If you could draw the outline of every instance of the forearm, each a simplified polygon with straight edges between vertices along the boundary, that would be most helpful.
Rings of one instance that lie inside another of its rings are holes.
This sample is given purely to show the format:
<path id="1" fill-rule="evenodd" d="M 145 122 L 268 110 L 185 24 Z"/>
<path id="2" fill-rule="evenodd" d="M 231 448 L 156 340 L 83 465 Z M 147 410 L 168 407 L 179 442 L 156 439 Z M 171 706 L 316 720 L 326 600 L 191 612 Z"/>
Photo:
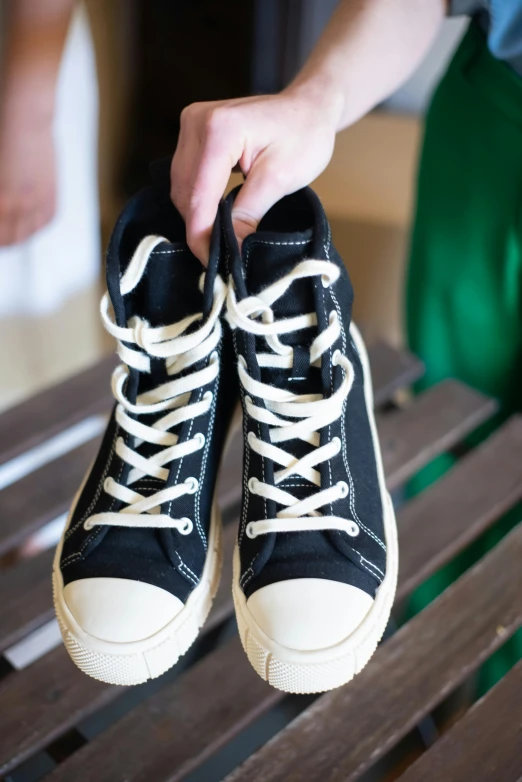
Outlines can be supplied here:
<path id="1" fill-rule="evenodd" d="M 342 0 L 306 64 L 287 90 L 291 94 L 302 94 L 333 113 L 338 130 L 353 123 L 391 94 L 411 75 L 430 47 L 444 16 L 445 0 Z"/>
<path id="2" fill-rule="evenodd" d="M 17 112 L 19 108 L 24 111 L 30 100 L 35 118 L 47 119 L 54 111 L 55 90 L 62 56 L 75 0 L 8 0 L 6 10 L 7 34 L 3 62 L 2 102 L 4 110 Z"/>

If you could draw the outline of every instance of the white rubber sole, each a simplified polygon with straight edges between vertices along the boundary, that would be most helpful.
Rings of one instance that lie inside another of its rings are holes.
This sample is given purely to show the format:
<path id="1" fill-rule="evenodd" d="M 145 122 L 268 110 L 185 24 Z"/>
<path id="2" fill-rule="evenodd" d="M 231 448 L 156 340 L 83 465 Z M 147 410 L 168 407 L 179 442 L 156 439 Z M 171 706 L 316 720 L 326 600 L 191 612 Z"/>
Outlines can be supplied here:
<path id="1" fill-rule="evenodd" d="M 392 503 L 385 485 L 385 479 L 373 412 L 373 396 L 370 369 L 365 346 L 356 327 L 352 323 L 351 334 L 360 356 L 365 375 L 365 397 L 376 456 L 384 519 L 384 530 L 387 549 L 386 576 L 377 591 L 375 599 L 366 616 L 354 632 L 333 646 L 316 650 L 301 651 L 282 646 L 266 635 L 256 622 L 248 609 L 246 597 L 239 585 L 240 571 L 240 558 L 237 544 L 234 552 L 233 571 L 233 596 L 239 633 L 243 647 L 252 666 L 262 678 L 278 689 L 292 693 L 314 693 L 327 691 L 345 684 L 364 668 L 372 656 L 386 628 L 395 596 L 398 573 L 398 546 L 396 520 Z"/>
<path id="2" fill-rule="evenodd" d="M 222 562 L 221 519 L 217 504 L 213 504 L 209 535 L 207 555 L 201 579 L 189 596 L 182 610 L 173 620 L 156 633 L 140 641 L 121 643 L 103 641 L 85 632 L 78 624 L 68 608 L 63 595 L 64 586 L 60 565 L 63 537 L 56 551 L 53 569 L 53 594 L 55 610 L 63 641 L 73 661 L 82 671 L 96 679 L 114 685 L 135 685 L 159 676 L 172 667 L 194 642 L 210 611 L 219 583 Z"/>

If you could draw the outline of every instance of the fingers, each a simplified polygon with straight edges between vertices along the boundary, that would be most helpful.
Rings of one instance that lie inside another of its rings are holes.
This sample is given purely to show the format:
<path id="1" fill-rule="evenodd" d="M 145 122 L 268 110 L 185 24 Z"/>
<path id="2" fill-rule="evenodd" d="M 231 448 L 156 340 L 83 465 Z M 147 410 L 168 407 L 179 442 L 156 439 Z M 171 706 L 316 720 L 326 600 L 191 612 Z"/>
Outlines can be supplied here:
<path id="1" fill-rule="evenodd" d="M 271 156 L 268 149 L 263 154 L 257 158 L 249 172 L 243 185 L 235 201 L 232 211 L 232 219 L 235 233 L 240 247 L 245 237 L 256 231 L 259 223 L 263 217 L 276 202 L 293 191 L 292 183 L 283 166 L 283 162 L 279 163 L 277 157 Z"/>
<path id="2" fill-rule="evenodd" d="M 171 194 L 175 204 L 182 214 L 186 222 L 187 242 L 192 252 L 206 265 L 208 261 L 210 237 L 220 201 L 226 187 L 232 169 L 241 155 L 241 143 L 231 121 L 231 113 L 224 107 L 218 105 L 208 109 L 196 105 L 191 111 L 185 110 L 182 122 L 182 129 L 172 168 L 172 187 Z"/>

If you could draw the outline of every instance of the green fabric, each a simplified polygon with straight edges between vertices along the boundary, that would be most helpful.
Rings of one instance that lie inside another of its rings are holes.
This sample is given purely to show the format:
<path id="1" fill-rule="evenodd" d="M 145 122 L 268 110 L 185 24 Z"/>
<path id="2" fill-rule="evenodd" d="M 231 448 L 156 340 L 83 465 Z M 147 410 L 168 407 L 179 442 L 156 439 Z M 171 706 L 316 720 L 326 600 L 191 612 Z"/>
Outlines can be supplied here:
<path id="1" fill-rule="evenodd" d="M 481 31 L 472 23 L 435 93 L 428 111 L 419 173 L 417 201 L 407 289 L 407 329 L 410 348 L 426 362 L 426 374 L 421 384 L 424 388 L 448 377 L 454 377 L 499 400 L 500 412 L 488 430 L 522 405 L 522 79 L 490 54 Z M 522 515 L 518 509 L 461 556 L 429 580 L 412 597 L 410 610 L 419 611 L 497 541 Z M 517 634 L 482 670 L 482 690 L 491 685 L 522 655 L 522 633 Z M 445 454 L 413 482 L 415 491 L 437 478 L 451 465 L 452 457 Z"/>

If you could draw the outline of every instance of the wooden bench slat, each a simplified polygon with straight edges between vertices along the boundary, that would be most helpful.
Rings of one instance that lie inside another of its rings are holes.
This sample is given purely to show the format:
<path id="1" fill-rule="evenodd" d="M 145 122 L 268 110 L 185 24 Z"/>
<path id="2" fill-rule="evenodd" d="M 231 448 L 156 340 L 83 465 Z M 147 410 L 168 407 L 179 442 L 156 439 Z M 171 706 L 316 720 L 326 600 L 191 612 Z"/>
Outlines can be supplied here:
<path id="1" fill-rule="evenodd" d="M 108 379 L 109 373 L 116 360 L 110 356 L 98 364 L 0 415 L 0 463 L 16 456 L 93 413 L 108 410 L 112 404 Z M 66 510 L 101 440 L 97 438 L 46 464 L 0 492 L 0 555 L 10 548 L 19 544 L 28 535 L 53 518 Z M 376 393 L 385 398 L 391 387 L 406 383 L 412 374 L 413 359 L 387 346 L 377 345 L 375 356 L 377 362 L 386 361 L 386 366 L 378 375 Z M 241 474 L 242 454 L 241 433 L 237 432 L 231 447 L 226 470 L 221 471 L 221 495 L 226 506 L 240 502 L 241 482 L 237 477 Z M 20 513 L 12 514 L 12 508 L 20 504 L 18 497 L 22 497 Z"/>
<path id="2" fill-rule="evenodd" d="M 92 414 L 108 411 L 113 402 L 109 381 L 110 374 L 117 362 L 117 357 L 111 354 L 84 370 L 14 406 L 0 414 L 0 465 L 34 447 Z M 422 363 L 405 351 L 397 350 L 384 343 L 379 343 L 370 347 L 369 354 L 372 367 L 377 405 L 387 400 L 397 388 L 408 385 L 422 374 Z"/>
<path id="3" fill-rule="evenodd" d="M 385 342 L 378 342 L 371 345 L 368 352 L 371 368 L 374 391 L 374 401 L 376 408 L 390 400 L 398 389 L 409 386 L 423 375 L 424 367 L 421 361 L 406 350 L 397 350 Z"/>
<path id="4" fill-rule="evenodd" d="M 68 782 L 72 779 L 91 779 L 97 782 L 117 782 L 135 780 L 173 781 L 182 779 L 220 747 L 234 734 L 281 699 L 281 694 L 254 674 L 237 638 L 208 656 L 200 663 L 194 666 L 177 681 L 153 696 L 124 717 L 95 740 L 97 752 L 82 752 L 82 759 L 74 757 L 60 766 L 51 774 L 49 782 Z"/>
<path id="5" fill-rule="evenodd" d="M 48 732 L 50 728 L 54 729 L 62 723 L 64 730 L 71 724 L 69 720 L 70 704 L 66 702 L 66 708 L 62 710 L 62 702 L 57 702 L 52 704 L 50 711 L 33 737 L 33 744 L 31 750 L 29 743 L 24 751 L 29 754 L 47 743 L 49 739 Z M 483 397 L 472 392 L 465 393 L 465 388 L 460 395 L 464 399 L 460 409 L 465 408 L 469 421 L 475 421 L 478 415 L 484 416 L 489 409 L 489 403 Z M 396 440 L 402 439 L 403 430 L 407 432 L 408 427 L 403 420 L 409 420 L 412 414 L 411 407 L 393 416 L 393 425 L 401 435 L 397 434 Z M 52 653 L 54 662 L 61 676 L 60 668 L 69 665 L 68 676 L 85 676 L 66 660 L 65 655 L 59 650 Z M 37 661 L 23 675 L 25 681 L 31 674 L 36 680 L 40 675 L 40 666 L 43 665 L 42 661 Z M 80 688 L 79 693 L 81 698 L 87 698 L 83 704 L 85 710 L 91 712 L 97 708 L 96 703 L 91 703 L 91 696 Z M 416 468 L 417 462 L 406 447 L 400 447 L 399 452 Z M 395 470 L 404 474 L 399 455 L 391 460 Z M 31 708 L 31 701 L 29 694 L 24 698 L 25 704 L 25 713 L 30 713 Z M 447 443 L 449 435 L 442 427 L 438 431 L 440 437 Z M 417 435 L 416 439 L 417 447 L 423 448 L 426 453 L 425 443 Z M 23 743 L 24 739 L 22 730 L 16 740 Z M 81 712 L 82 704 L 78 702 L 75 713 Z M 423 397 L 419 397 L 411 406 L 419 405 Z M 2 760 L 8 760 L 8 754 L 7 750 L 2 756 Z M 448 426 L 454 426 L 453 420 L 449 420 Z M 97 698 L 97 691 L 93 691 L 95 702 Z M 393 483 L 394 473 L 388 476 Z M 19 677 L 14 676 L 12 685 L 16 687 L 14 680 Z M 38 734 L 38 744 L 34 737 Z M 459 432 L 462 431 L 462 426 L 458 426 Z M 459 387 L 458 395 L 463 387 Z M 444 416 L 440 416 L 442 420 L 446 420 Z M 389 437 L 393 430 L 389 429 Z M 447 397 L 443 394 L 443 399 Z"/>
<path id="6" fill-rule="evenodd" d="M 484 420 L 491 411 L 491 402 L 457 384 L 442 384 L 441 391 L 428 391 L 405 409 L 392 414 L 394 420 L 391 426 L 387 421 L 388 416 L 384 416 L 378 423 L 385 428 L 386 440 L 383 446 L 383 457 L 387 473 L 393 485 L 423 464 L 435 453 L 459 440 L 461 436 L 475 426 L 477 420 Z M 100 439 L 96 438 L 46 464 L 0 492 L 0 555 L 21 543 L 30 534 L 68 509 L 73 496 L 98 448 Z M 242 458 L 241 434 L 237 431 L 229 451 L 227 468 L 222 471 L 221 490 L 225 506 L 230 507 L 239 504 L 242 488 L 240 479 Z M 418 427 L 418 406 L 432 411 L 439 403 L 441 407 L 441 420 L 438 427 L 431 427 L 423 438 L 422 427 Z M 445 414 L 445 405 L 450 405 L 454 399 L 458 402 L 462 419 L 456 427 L 454 419 Z M 398 476 L 393 475 L 399 464 L 403 472 Z M 432 444 L 427 440 L 430 435 L 436 439 Z"/>
<path id="7" fill-rule="evenodd" d="M 445 779 L 454 782 L 490 782 L 520 782 L 522 776 L 522 660 L 507 675 L 460 719 L 455 726 L 444 735 L 400 777 L 399 782 L 438 782 Z"/>
<path id="8" fill-rule="evenodd" d="M 46 551 L 37 556 L 24 560 L 15 566 L 0 573 L 0 593 L 2 597 L 0 601 L 0 653 L 8 648 L 53 617 L 51 570 L 54 551 Z"/>
<path id="9" fill-rule="evenodd" d="M 454 380 L 447 380 L 429 389 L 414 399 L 406 408 L 392 412 L 386 415 L 378 415 L 377 420 L 385 470 L 389 487 L 393 489 L 438 455 L 456 444 L 467 434 L 492 415 L 496 407 L 494 401 Z"/>
<path id="10" fill-rule="evenodd" d="M 36 661 L 27 669 L 12 674 L 4 682 L 0 682 L 0 702 L 2 706 L 2 728 L 0 732 L 0 774 L 6 772 L 49 743 L 56 737 L 81 720 L 122 694 L 124 688 L 112 686 L 96 681 L 79 670 L 71 661 L 64 647 L 60 646 Z M 236 536 L 235 526 L 229 524 L 224 528 L 223 545 L 226 552 L 220 586 L 209 617 L 202 631 L 202 635 L 211 631 L 232 613 L 231 583 L 232 579 L 232 551 Z"/>
<path id="11" fill-rule="evenodd" d="M 442 392 L 436 388 L 419 397 L 408 408 L 392 413 L 379 419 L 379 431 L 384 430 L 383 443 L 383 459 L 389 485 L 396 485 L 400 477 L 407 477 L 436 452 L 459 440 L 463 432 L 473 428 L 478 418 L 483 419 L 491 410 L 490 401 L 472 391 L 452 382 L 442 386 Z M 73 493 L 80 482 L 97 447 L 97 441 L 91 441 L 60 458 L 44 466 L 34 473 L 0 492 L 0 553 L 22 542 L 26 535 L 67 510 Z M 220 503 L 223 509 L 234 507 L 239 502 L 242 489 L 240 477 L 242 454 L 241 432 L 237 431 L 227 454 L 219 486 Z M 432 411 L 432 416 L 437 425 L 427 429 L 418 426 L 418 406 Z M 463 418 L 455 428 L 453 416 L 444 414 L 445 406 L 450 403 L 457 400 Z M 508 470 L 503 473 L 503 478 L 507 480 L 518 463 L 518 459 L 512 459 Z M 434 404 L 440 404 L 442 411 L 438 419 L 433 411 Z M 436 436 L 435 445 L 423 437 Z M 3 593 L 9 596 L 12 592 L 8 590 Z M 429 536 L 424 541 L 429 546 Z M 408 437 L 413 441 L 411 446 Z"/>
<path id="12" fill-rule="evenodd" d="M 202 759 L 197 757 L 197 752 L 210 752 L 206 742 L 207 734 L 214 737 L 216 750 L 232 733 L 237 732 L 255 716 L 275 703 L 272 698 L 257 704 L 255 714 L 231 712 L 228 679 L 223 676 L 212 688 L 212 708 L 220 706 L 223 717 L 219 726 L 207 723 L 206 702 L 200 703 L 202 732 L 201 737 L 202 747 L 190 743 L 182 757 L 176 743 L 165 745 L 160 735 L 146 733 L 146 755 L 154 759 L 154 775 L 150 769 L 148 778 L 146 773 L 126 776 L 130 780 L 153 778 L 158 781 L 178 779 L 177 763 L 185 769 Z M 183 715 L 185 706 L 179 701 L 179 691 L 175 688 L 168 688 L 159 696 L 154 696 L 148 704 L 137 708 L 105 734 L 99 737 L 67 762 L 64 771 L 57 772 L 56 780 L 67 779 L 62 773 L 75 777 L 83 767 L 97 769 L 93 777 L 102 782 L 116 779 L 109 770 L 104 777 L 105 760 L 110 753 L 124 754 L 128 735 L 135 731 L 135 721 L 141 726 L 149 710 L 170 713 L 172 720 L 170 730 L 172 736 L 183 734 L 183 726 L 176 721 L 176 715 Z M 425 496 L 432 500 L 417 506 L 415 521 L 408 515 L 408 529 L 419 547 L 423 547 L 425 514 L 439 520 L 449 501 L 441 488 L 448 477 L 426 490 Z M 494 438 L 506 441 L 506 449 L 502 453 L 493 439 L 491 451 L 503 464 L 503 453 L 508 457 L 511 453 L 513 434 L 520 436 L 520 421 L 515 419 Z M 489 492 L 483 495 L 482 514 L 493 521 L 495 512 L 501 513 L 505 508 L 499 502 L 495 482 L 488 483 Z M 451 523 L 456 522 L 460 507 L 456 505 L 444 526 L 445 537 L 438 536 L 443 556 L 455 551 Z M 473 454 L 452 469 L 453 496 L 458 497 L 459 477 L 463 491 L 468 484 L 469 476 L 468 459 L 473 459 Z M 410 560 L 418 561 L 418 556 L 414 546 L 408 545 L 401 557 L 401 571 L 412 572 Z M 411 576 L 399 581 L 398 596 L 405 597 L 419 582 Z M 236 659 L 245 657 L 237 639 L 227 645 L 229 657 Z M 238 666 L 237 676 L 244 676 L 242 686 L 248 689 L 253 685 L 252 673 Z M 134 758 L 137 769 L 143 769 L 144 757 L 139 753 Z M 439 561 L 441 553 L 430 548 L 426 553 L 435 561 Z M 409 513 L 407 504 L 399 514 L 398 524 L 401 531 L 403 514 Z M 471 519 L 470 512 L 462 503 L 460 509 L 464 518 Z M 170 768 L 173 775 L 156 773 L 159 767 Z M 172 712 L 171 699 L 178 704 L 178 712 Z M 205 671 L 206 661 L 203 661 L 200 670 Z M 521 472 L 521 460 L 516 460 Z M 485 471 L 487 463 L 480 464 Z M 186 708 L 193 709 L 193 705 L 189 703 Z M 429 571 L 429 561 L 425 564 Z"/>
<path id="13" fill-rule="evenodd" d="M 94 457 L 99 446 L 99 438 L 95 438 L 58 459 L 48 463 L 0 492 L 0 555 L 20 544 L 30 534 L 68 510 L 74 493 L 80 484 L 90 463 Z"/>
<path id="14" fill-rule="evenodd" d="M 322 697 L 265 746 L 228 777 L 226 782 L 238 782 L 255 778 L 256 782 L 305 779 L 309 782 L 350 782 L 356 779 L 394 745 L 513 633 L 522 623 L 522 524 L 480 562 L 464 575 L 442 595 L 380 647 L 366 668 L 347 686 Z"/>
<path id="15" fill-rule="evenodd" d="M 400 562 L 398 595 L 411 591 L 450 560 L 502 515 L 522 499 L 522 417 L 516 415 L 483 443 L 462 459 L 427 491 L 421 493 L 401 508 L 398 519 Z"/>
<path id="16" fill-rule="evenodd" d="M 401 508 L 398 519 L 401 565 L 399 574 L 398 597 L 410 592 L 475 538 L 522 497 L 522 418 L 516 416 L 480 446 L 460 461 L 458 465 L 434 485 Z M 24 561 L 0 575 L 0 594 L 4 595 L 0 608 L 0 651 L 8 647 L 48 620 L 52 614 L 52 599 L 49 575 L 52 558 L 52 552 L 45 552 L 36 558 Z M 227 572 L 223 571 L 223 581 L 228 585 L 231 580 L 230 557 L 226 561 Z M 224 534 L 232 537 L 227 548 L 231 548 L 235 535 L 228 526 Z"/>
<path id="17" fill-rule="evenodd" d="M 12 459 L 93 414 L 108 411 L 113 403 L 109 382 L 110 374 L 116 363 L 116 358 L 112 355 L 103 359 L 80 373 L 73 375 L 57 385 L 47 388 L 36 395 L 7 410 L 0 415 L 0 465 Z"/>
<path id="18" fill-rule="evenodd" d="M 95 364 L 55 385 L 48 388 L 0 414 L 0 466 L 74 425 L 91 415 L 109 410 L 113 402 L 109 382 L 110 374 L 118 359 L 111 354 Z M 370 348 L 369 353 L 374 375 L 375 395 L 378 404 L 389 399 L 397 388 L 407 385 L 419 377 L 423 370 L 422 363 L 405 351 L 396 350 L 385 343 L 378 343 Z"/>

